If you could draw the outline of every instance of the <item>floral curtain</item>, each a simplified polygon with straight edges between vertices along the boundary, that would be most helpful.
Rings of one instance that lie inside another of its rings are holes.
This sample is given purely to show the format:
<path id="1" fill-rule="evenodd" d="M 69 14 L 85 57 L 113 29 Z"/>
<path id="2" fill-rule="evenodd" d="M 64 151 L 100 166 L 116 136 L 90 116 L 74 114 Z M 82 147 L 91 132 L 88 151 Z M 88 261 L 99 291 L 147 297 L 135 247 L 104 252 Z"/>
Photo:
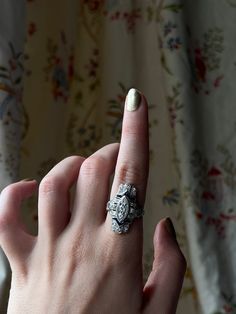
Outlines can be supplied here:
<path id="1" fill-rule="evenodd" d="M 25 1 L 18 0 L 17 5 L 14 0 L 1 0 L 0 19 L 0 191 L 7 185 L 19 179 L 20 163 L 20 148 L 25 114 L 24 113 L 25 108 L 22 105 L 23 86 L 22 81 L 23 73 L 24 53 L 23 55 L 26 34 Z M 8 262 L 0 246 L 0 313 L 5 313 L 8 298 L 10 282 L 10 268 Z"/>
<path id="2" fill-rule="evenodd" d="M 167 0 L 75 0 L 27 1 L 1 0 L 0 21 L 0 191 L 8 184 L 27 177 L 35 178 L 39 182 L 54 165 L 67 156 L 74 154 L 88 156 L 103 145 L 119 140 L 121 128 L 124 99 L 129 88 L 136 87 L 144 93 L 149 103 L 150 129 L 150 173 L 144 219 L 144 275 L 146 279 L 152 267 L 153 253 L 152 240 L 155 227 L 160 218 L 170 215 L 176 227 L 178 240 L 189 262 L 178 308 L 178 314 L 211 314 L 236 313 L 235 270 L 235 232 L 236 210 L 234 205 L 236 184 L 235 101 L 236 52 L 234 24 L 236 16 L 236 0 L 213 1 Z M 0 248 L 0 312 L 5 314 L 10 284 L 10 270 L 8 262 Z M 37 234 L 37 194 L 23 204 L 22 214 L 31 234 Z"/>

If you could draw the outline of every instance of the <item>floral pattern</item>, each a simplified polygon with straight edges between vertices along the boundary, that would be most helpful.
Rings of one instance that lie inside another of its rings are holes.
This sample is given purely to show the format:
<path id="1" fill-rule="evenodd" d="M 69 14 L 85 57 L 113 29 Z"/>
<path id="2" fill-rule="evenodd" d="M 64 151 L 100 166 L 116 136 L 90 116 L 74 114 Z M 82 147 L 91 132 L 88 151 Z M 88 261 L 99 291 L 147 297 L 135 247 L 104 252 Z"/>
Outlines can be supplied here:
<path id="1" fill-rule="evenodd" d="M 214 89 L 219 87 L 224 76 L 219 70 L 220 68 L 221 56 L 224 50 L 224 41 L 223 30 L 217 27 L 208 29 L 203 35 L 203 39 L 201 43 L 194 45 L 193 43 L 189 49 L 188 47 L 188 52 L 190 56 L 191 64 L 193 72 L 193 76 L 192 87 L 196 93 L 202 92 L 207 95 L 211 93 Z M 191 43 L 191 32 L 188 26 L 190 41 Z"/>
<path id="2" fill-rule="evenodd" d="M 15 98 L 19 106 L 21 102 L 22 98 L 22 89 L 21 85 L 23 65 L 22 56 L 22 52 L 16 52 L 12 43 L 9 41 L 9 48 L 11 55 L 8 61 L 8 65 L 0 65 L 0 90 L 6 94 L 4 99 L 1 101 L 0 112 L 1 121 L 8 112 L 10 114 L 8 110 L 7 110 L 10 103 L 13 98 Z M 5 122 L 8 123 L 10 122 Z"/>
<path id="3" fill-rule="evenodd" d="M 49 5 L 39 5 L 33 0 L 28 0 L 25 5 L 17 1 L 17 7 L 23 13 L 12 20 L 12 12 L 0 12 L 0 18 L 5 24 L 7 32 L 0 31 L 0 188 L 25 177 L 32 177 L 40 181 L 53 166 L 66 156 L 74 154 L 88 156 L 103 145 L 120 140 L 125 96 L 130 87 L 136 87 L 144 93 L 149 102 L 150 164 L 149 188 L 146 198 L 146 207 L 152 209 L 144 218 L 144 280 L 152 269 L 153 253 L 152 235 L 159 218 L 169 215 L 174 222 L 179 243 L 188 261 L 188 266 L 178 307 L 177 313 L 186 314 L 217 314 L 236 313 L 235 280 L 231 266 L 236 260 L 234 239 L 236 222 L 235 193 L 236 186 L 235 141 L 236 124 L 234 117 L 235 88 L 233 84 L 235 77 L 235 52 L 233 24 L 235 0 L 226 0 L 215 4 L 213 16 L 211 0 L 200 3 L 177 0 L 141 1 L 89 0 L 71 1 L 69 6 L 52 0 Z M 37 199 L 35 195 L 24 203 L 23 213 L 25 222 L 32 233 L 37 235 Z M 5 312 L 7 300 L 0 294 L 0 313 Z M 0 282 L 0 290 L 9 291 L 9 285 Z M 9 0 L 11 11 L 16 4 Z M 28 13 L 24 22 L 24 13 L 26 8 Z M 0 267 L 0 273 L 9 271 Z M 228 16 L 224 21 L 221 16 Z"/>

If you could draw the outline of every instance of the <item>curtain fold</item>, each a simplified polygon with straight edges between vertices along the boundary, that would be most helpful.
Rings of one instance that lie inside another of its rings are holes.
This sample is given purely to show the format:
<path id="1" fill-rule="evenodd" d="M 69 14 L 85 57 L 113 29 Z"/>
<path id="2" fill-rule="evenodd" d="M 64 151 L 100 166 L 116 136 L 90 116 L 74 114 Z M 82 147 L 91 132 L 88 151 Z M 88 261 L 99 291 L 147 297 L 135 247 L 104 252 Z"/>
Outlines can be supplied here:
<path id="1" fill-rule="evenodd" d="M 181 2 L 171 11 L 165 10 L 161 24 L 165 33 L 161 41 L 164 54 L 163 59 L 167 97 L 171 114 L 177 160 L 177 166 L 181 175 L 180 180 L 180 188 L 192 268 L 202 310 L 204 314 L 236 313 L 235 276 L 235 263 L 236 259 L 235 240 L 236 232 L 235 223 L 235 89 L 232 83 L 235 79 L 235 31 L 234 26 L 236 1 L 202 1 L 194 2 L 187 0 Z"/>

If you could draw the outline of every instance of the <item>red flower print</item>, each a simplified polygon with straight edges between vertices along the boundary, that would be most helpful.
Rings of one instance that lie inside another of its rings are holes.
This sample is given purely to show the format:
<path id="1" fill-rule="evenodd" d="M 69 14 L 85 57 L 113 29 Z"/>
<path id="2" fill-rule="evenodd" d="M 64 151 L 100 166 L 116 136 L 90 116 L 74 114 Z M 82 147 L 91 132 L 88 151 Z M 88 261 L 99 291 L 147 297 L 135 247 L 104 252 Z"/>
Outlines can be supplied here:
<path id="1" fill-rule="evenodd" d="M 207 200 L 207 201 L 209 200 L 213 200 L 216 198 L 214 196 L 211 192 L 205 191 L 202 193 L 202 199 Z"/>
<path id="2" fill-rule="evenodd" d="M 198 219 L 202 219 L 203 218 L 203 214 L 201 212 L 197 211 L 196 212 L 196 216 Z"/>
<path id="3" fill-rule="evenodd" d="M 208 172 L 208 174 L 206 175 L 214 177 L 222 174 L 220 170 L 218 168 L 214 167 L 212 167 Z"/>
<path id="4" fill-rule="evenodd" d="M 36 31 L 36 24 L 33 22 L 31 22 L 28 26 L 28 33 L 30 36 L 34 34 Z"/>
<path id="5" fill-rule="evenodd" d="M 214 84 L 215 87 L 219 87 L 221 81 L 224 77 L 225 76 L 221 75 L 215 79 Z"/>
<path id="6" fill-rule="evenodd" d="M 8 62 L 12 71 L 16 70 L 17 68 L 17 63 L 15 59 L 11 58 Z"/>
<path id="7" fill-rule="evenodd" d="M 103 5 L 104 1 L 105 0 L 84 0 L 84 3 L 88 5 L 89 9 L 92 11 L 96 11 Z"/>
<path id="8" fill-rule="evenodd" d="M 198 78 L 199 79 L 204 82 L 206 81 L 206 68 L 207 70 L 201 51 L 201 49 L 197 48 L 195 50 L 195 64 L 197 72 Z"/>
<path id="9" fill-rule="evenodd" d="M 224 309 L 226 313 L 232 313 L 233 309 L 231 306 L 226 304 L 225 306 L 224 304 Z"/>
<path id="10" fill-rule="evenodd" d="M 70 81 L 73 79 L 74 75 L 74 57 L 72 54 L 69 58 L 68 71 L 68 77 Z"/>

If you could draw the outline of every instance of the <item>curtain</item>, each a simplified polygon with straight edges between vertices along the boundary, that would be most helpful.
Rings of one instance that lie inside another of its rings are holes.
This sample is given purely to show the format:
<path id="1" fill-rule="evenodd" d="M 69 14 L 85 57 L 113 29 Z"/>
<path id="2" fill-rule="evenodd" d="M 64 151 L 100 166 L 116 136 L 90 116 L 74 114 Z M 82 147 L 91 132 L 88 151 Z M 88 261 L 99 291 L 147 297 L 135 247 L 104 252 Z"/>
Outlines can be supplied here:
<path id="1" fill-rule="evenodd" d="M 26 35 L 25 1 L 19 0 L 17 2 L 13 0 L 1 0 L 0 3 L 0 88 L 0 191 L 7 185 L 19 179 L 20 163 L 20 147 L 22 138 L 23 126 L 25 120 L 24 107 L 22 106 L 23 86 L 22 80 L 23 76 L 23 72 L 24 54 L 23 54 Z M 0 246 L 0 313 L 4 313 L 7 306 L 11 277 L 9 264 Z"/>
<path id="2" fill-rule="evenodd" d="M 73 154 L 87 156 L 106 144 L 119 141 L 125 96 L 130 87 L 136 87 L 144 93 L 149 103 L 150 129 L 150 171 L 144 217 L 144 249 L 143 266 L 145 279 L 151 270 L 153 258 L 153 235 L 156 224 L 162 217 L 170 216 L 175 224 L 178 240 L 188 261 L 188 266 L 178 307 L 178 314 L 213 314 L 236 313 L 235 272 L 235 232 L 236 210 L 234 205 L 236 180 L 235 101 L 236 52 L 234 25 L 236 14 L 236 0 L 224 0 L 217 2 L 213 0 L 198 1 L 182 0 L 75 0 L 27 1 L 1 0 L 0 19 L 0 190 L 12 182 L 29 177 L 40 181 L 52 167 L 62 159 Z M 10 285 L 10 270 L 8 262 L 0 248 L 0 313 L 5 313 Z M 23 218 L 31 234 L 37 235 L 37 195 L 24 202 L 22 209 Z"/>

